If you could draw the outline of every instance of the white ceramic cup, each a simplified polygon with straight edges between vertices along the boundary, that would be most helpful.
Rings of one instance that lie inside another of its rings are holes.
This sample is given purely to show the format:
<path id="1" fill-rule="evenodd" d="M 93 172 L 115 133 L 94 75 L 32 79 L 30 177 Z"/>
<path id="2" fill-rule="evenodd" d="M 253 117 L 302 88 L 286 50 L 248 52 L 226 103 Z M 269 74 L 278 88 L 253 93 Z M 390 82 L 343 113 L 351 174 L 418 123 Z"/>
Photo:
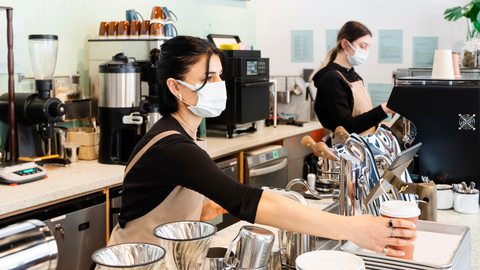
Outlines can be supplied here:
<path id="1" fill-rule="evenodd" d="M 478 212 L 479 206 L 479 193 L 469 194 L 459 193 L 455 192 L 454 195 L 454 210 L 457 212 L 468 214 L 474 214 Z"/>
<path id="2" fill-rule="evenodd" d="M 454 193 L 451 185 L 440 184 L 442 185 L 437 185 L 437 209 L 451 209 L 453 206 Z"/>

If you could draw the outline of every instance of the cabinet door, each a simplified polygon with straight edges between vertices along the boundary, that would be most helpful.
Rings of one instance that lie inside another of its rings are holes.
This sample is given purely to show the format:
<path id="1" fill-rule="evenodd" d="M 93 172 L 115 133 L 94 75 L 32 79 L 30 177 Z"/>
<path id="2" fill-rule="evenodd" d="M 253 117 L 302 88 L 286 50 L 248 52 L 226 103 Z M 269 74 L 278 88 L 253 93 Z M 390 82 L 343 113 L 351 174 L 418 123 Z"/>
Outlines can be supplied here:
<path id="1" fill-rule="evenodd" d="M 44 221 L 47 225 L 54 233 L 58 248 L 58 259 L 57 270 L 88 270 L 92 263 L 91 255 L 97 250 L 105 246 L 106 234 L 106 204 L 102 203 L 90 207 L 63 215 Z"/>

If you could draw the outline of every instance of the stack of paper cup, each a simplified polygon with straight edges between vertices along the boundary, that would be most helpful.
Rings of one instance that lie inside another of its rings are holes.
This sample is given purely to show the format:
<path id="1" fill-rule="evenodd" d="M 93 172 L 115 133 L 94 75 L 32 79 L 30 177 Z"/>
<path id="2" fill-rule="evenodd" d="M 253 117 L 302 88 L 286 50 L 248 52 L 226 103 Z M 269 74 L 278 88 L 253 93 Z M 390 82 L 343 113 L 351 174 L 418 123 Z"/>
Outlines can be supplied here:
<path id="1" fill-rule="evenodd" d="M 450 50 L 435 50 L 434 61 L 433 66 L 432 79 L 455 79 L 453 66 L 452 55 L 452 51 Z"/>

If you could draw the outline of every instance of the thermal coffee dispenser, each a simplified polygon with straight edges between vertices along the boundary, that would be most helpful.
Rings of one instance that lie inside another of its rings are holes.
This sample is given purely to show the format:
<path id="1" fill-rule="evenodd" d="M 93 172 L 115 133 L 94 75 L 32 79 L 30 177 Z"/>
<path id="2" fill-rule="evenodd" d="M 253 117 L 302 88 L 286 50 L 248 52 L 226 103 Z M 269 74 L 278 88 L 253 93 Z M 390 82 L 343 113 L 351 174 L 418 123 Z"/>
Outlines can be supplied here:
<path id="1" fill-rule="evenodd" d="M 480 113 L 480 78 L 480 77 L 464 77 L 453 80 L 441 80 L 423 76 L 407 77 L 394 79 L 394 87 L 388 102 L 388 107 L 414 123 L 417 129 L 417 133 L 414 144 L 420 142 L 424 145 L 418 150 L 418 170 L 420 175 L 428 176 L 437 184 L 444 183 L 475 182 L 479 186 L 480 165 L 480 136 L 477 124 Z"/>

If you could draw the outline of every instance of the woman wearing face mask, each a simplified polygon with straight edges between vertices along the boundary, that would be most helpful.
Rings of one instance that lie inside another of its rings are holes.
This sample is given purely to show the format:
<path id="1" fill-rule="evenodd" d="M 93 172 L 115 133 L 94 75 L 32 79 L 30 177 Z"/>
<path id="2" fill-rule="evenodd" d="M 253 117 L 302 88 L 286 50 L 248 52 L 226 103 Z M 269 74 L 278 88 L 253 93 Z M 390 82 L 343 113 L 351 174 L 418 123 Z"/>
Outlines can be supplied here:
<path id="1" fill-rule="evenodd" d="M 370 97 L 364 86 L 363 80 L 355 71 L 354 66 L 360 66 L 365 62 L 369 54 L 369 50 L 372 35 L 369 29 L 361 23 L 353 21 L 348 21 L 340 30 L 337 37 L 337 45 L 328 53 L 324 62 L 314 75 L 312 79 L 317 90 L 316 98 L 314 107 L 317 117 L 325 128 L 333 131 L 339 126 L 343 126 L 349 133 L 355 133 L 372 132 L 377 124 L 387 117 L 387 113 L 395 113 L 386 107 L 386 103 L 372 109 L 372 105 Z"/>
<path id="2" fill-rule="evenodd" d="M 130 242 L 143 242 L 159 244 L 152 232 L 155 227 L 164 223 L 182 220 L 209 220 L 226 211 L 241 219 L 297 232 L 337 239 L 348 239 L 368 249 L 393 255 L 401 255 L 401 251 L 383 248 L 388 245 L 413 245 L 412 241 L 391 237 L 392 231 L 387 218 L 368 216 L 346 217 L 327 213 L 313 209 L 281 195 L 244 185 L 231 178 L 220 170 L 205 151 L 196 144 L 196 131 L 203 117 L 216 117 L 225 109 L 226 95 L 225 84 L 220 78 L 225 66 L 223 53 L 215 47 L 199 38 L 180 36 L 168 40 L 162 45 L 157 64 L 159 84 L 159 102 L 160 112 L 163 116 L 149 131 L 135 148 L 126 167 L 123 185 L 122 206 L 118 224 L 113 230 L 109 245 Z M 415 233 L 410 229 L 414 227 L 413 223 L 401 220 L 394 220 L 395 237 L 412 237 Z M 204 203 L 204 196 L 212 199 Z"/>

